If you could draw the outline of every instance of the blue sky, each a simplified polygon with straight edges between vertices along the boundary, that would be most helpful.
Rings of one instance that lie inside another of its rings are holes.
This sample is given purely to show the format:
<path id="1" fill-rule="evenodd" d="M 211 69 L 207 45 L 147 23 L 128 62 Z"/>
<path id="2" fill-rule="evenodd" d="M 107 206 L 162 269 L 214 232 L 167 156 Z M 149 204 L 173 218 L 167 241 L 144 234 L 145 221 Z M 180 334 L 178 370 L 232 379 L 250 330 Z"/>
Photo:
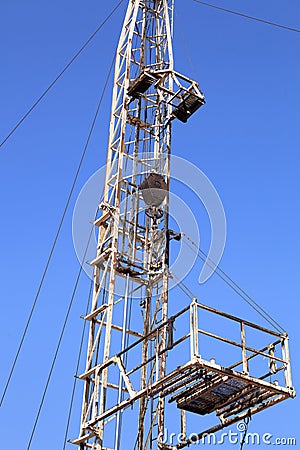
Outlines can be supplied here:
<path id="1" fill-rule="evenodd" d="M 192 161 L 211 179 L 219 193 L 226 212 L 228 232 L 222 267 L 285 327 L 290 334 L 295 387 L 300 372 L 296 346 L 299 341 L 299 230 L 300 226 L 299 199 L 300 182 L 299 129 L 299 66 L 300 42 L 298 34 L 216 11 L 189 0 L 176 0 L 177 12 L 200 86 L 206 95 L 207 105 L 187 123 L 174 125 L 173 152 Z M 90 126 L 118 38 L 126 1 L 77 61 L 0 151 L 1 257 L 1 277 L 0 290 L 2 315 L 1 338 L 1 392 L 17 348 Z M 4 137 L 110 11 L 115 2 L 54 0 L 46 5 L 34 0 L 26 1 L 1 2 L 0 33 L 1 80 L 0 87 L 0 138 Z M 3 448 L 25 449 L 78 269 L 71 233 L 72 212 L 77 195 L 88 178 L 105 163 L 111 90 L 111 81 L 91 143 L 37 308 L 0 415 Z M 31 450 L 61 449 L 82 324 L 79 315 L 84 313 L 90 280 L 83 276 Z M 298 0 L 245 0 L 241 2 L 218 0 L 218 5 L 296 28 L 300 27 L 300 7 Z M 255 417 L 251 426 L 252 431 L 273 433 L 277 437 L 300 437 L 296 419 L 300 404 L 297 399 L 287 401 Z M 200 287 L 192 273 L 187 280 L 202 301 L 253 320 L 261 320 L 243 303 L 213 280 Z M 194 77 L 178 28 L 175 21 L 175 54 L 177 70 Z M 199 206 L 199 223 L 204 246 L 209 242 L 209 230 L 203 209 Z M 70 438 L 76 435 L 80 412 L 79 395 L 74 408 Z M 186 194 L 193 207 L 193 197 Z"/>

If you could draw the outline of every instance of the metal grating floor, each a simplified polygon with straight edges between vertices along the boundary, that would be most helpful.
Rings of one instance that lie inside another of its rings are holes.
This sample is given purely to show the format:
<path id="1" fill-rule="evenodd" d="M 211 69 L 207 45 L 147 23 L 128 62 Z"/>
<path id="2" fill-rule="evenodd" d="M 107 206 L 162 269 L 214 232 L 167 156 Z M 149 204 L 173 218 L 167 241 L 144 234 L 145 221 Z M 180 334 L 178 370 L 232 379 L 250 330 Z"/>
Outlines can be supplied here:
<path id="1" fill-rule="evenodd" d="M 273 396 L 274 392 L 267 389 L 256 386 L 246 381 L 242 381 L 226 375 L 223 376 L 215 373 L 210 373 L 200 380 L 196 382 L 191 386 L 170 398 L 169 402 L 177 401 L 177 408 L 203 415 L 216 411 L 218 416 L 225 416 L 228 411 L 230 416 L 233 411 L 240 412 L 248 409 L 256 405 Z"/>

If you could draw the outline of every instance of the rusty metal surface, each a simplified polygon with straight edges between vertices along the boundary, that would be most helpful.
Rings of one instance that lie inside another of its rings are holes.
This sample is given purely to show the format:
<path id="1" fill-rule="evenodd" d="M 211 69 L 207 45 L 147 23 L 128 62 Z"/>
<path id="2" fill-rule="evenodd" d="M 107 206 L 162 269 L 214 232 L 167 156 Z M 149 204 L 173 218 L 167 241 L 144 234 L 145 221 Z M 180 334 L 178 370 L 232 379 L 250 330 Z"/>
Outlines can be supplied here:
<path id="1" fill-rule="evenodd" d="M 143 426 L 144 413 L 147 409 L 149 399 L 160 399 L 156 416 L 160 417 L 157 428 L 162 429 L 166 407 L 170 403 L 176 403 L 181 414 L 181 430 L 186 431 L 186 421 L 185 410 L 200 416 L 215 413 L 217 424 L 208 431 L 215 432 L 239 420 L 250 413 L 255 414 L 295 395 L 291 382 L 290 361 L 287 336 L 270 344 L 272 351 L 267 359 L 264 352 L 252 349 L 254 353 L 245 354 L 247 335 L 246 328 L 255 325 L 216 310 L 210 311 L 213 315 L 223 315 L 225 320 L 230 320 L 238 325 L 241 335 L 241 345 L 224 337 L 221 338 L 228 344 L 239 347 L 243 358 L 240 362 L 241 371 L 236 370 L 236 363 L 232 368 L 219 365 L 214 360 L 208 361 L 199 356 L 199 347 L 203 330 L 198 329 L 198 313 L 204 306 L 194 299 L 190 305 L 168 318 L 164 316 L 165 320 L 154 329 L 150 329 L 148 320 L 142 336 L 137 336 L 135 342 L 103 363 L 90 369 L 79 377 L 95 383 L 104 371 L 109 372 L 111 366 L 117 366 L 124 383 L 124 400 L 99 414 L 94 416 L 92 420 L 86 420 L 84 426 L 84 436 L 73 442 L 82 443 L 88 448 L 88 441 L 98 434 L 101 425 L 138 401 L 140 402 L 140 426 L 143 433 L 138 434 L 141 447 L 150 439 L 150 435 Z M 256 358 L 265 358 L 267 367 L 273 360 L 276 347 L 282 350 L 283 367 L 273 367 L 277 372 L 284 370 L 284 384 L 272 383 L 265 380 L 263 376 L 259 378 L 252 376 L 247 362 Z M 167 370 L 169 355 L 178 353 L 178 346 L 190 339 L 190 351 L 189 360 L 171 371 Z M 131 352 L 136 352 L 140 346 L 143 350 L 141 363 L 128 370 L 122 360 Z M 148 343 L 160 336 L 164 336 L 164 346 L 156 347 L 156 353 L 151 356 L 147 353 Z M 173 336 L 178 321 L 185 319 L 191 328 L 188 334 Z M 149 380 L 146 375 L 159 361 L 163 361 L 160 376 Z M 103 314 L 109 306 L 105 305 L 85 318 L 94 321 L 98 314 Z M 140 373 L 141 384 L 137 385 L 133 377 L 136 373 Z M 270 339 L 274 339 L 273 333 L 268 333 L 268 330 L 261 329 L 262 333 L 269 334 Z M 108 388 L 118 389 L 119 386 L 107 383 Z M 149 315 L 150 300 L 145 307 Z M 188 441 L 177 447 L 182 448 L 188 445 Z"/>

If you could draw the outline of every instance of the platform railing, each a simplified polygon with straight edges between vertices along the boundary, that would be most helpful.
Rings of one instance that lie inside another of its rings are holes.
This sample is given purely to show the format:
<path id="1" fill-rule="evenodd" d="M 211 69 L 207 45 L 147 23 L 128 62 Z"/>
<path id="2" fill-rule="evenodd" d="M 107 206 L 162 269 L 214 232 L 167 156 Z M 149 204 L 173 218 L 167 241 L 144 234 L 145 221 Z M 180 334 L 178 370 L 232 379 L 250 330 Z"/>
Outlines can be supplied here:
<path id="1" fill-rule="evenodd" d="M 282 399 L 296 396 L 293 388 L 290 362 L 288 336 L 226 313 L 200 303 L 195 299 L 190 304 L 145 335 L 134 333 L 141 337 L 136 339 L 132 344 L 105 362 L 93 367 L 78 377 L 92 380 L 105 369 L 112 368 L 112 374 L 108 381 L 107 386 L 117 390 L 121 375 L 124 385 L 125 399 L 120 403 L 110 407 L 101 416 L 97 410 L 86 424 L 87 429 L 99 421 L 106 419 L 120 410 L 126 408 L 141 398 L 161 394 L 165 396 L 172 395 L 197 381 L 197 375 L 202 369 L 204 374 L 214 374 L 227 378 L 231 377 L 250 385 L 254 385 L 278 394 Z M 238 342 L 216 333 L 199 328 L 200 317 L 203 310 L 215 316 L 221 316 L 232 323 L 239 324 L 239 330 L 240 338 Z M 207 350 L 202 340 L 204 336 L 208 337 L 240 350 L 240 359 L 236 360 L 236 355 L 233 351 L 227 352 L 233 364 L 220 364 L 222 354 L 215 353 L 217 364 L 215 359 L 206 360 L 201 354 L 201 350 Z M 166 354 L 168 370 L 163 378 L 156 378 L 141 390 L 140 381 L 141 372 L 146 365 L 150 369 L 155 366 L 159 367 L 161 357 Z M 247 343 L 247 329 L 256 330 L 271 338 L 269 343 L 261 348 L 250 347 Z M 264 358 L 268 362 L 269 373 L 260 375 L 250 373 L 249 362 L 260 357 Z M 142 346 L 148 341 L 153 343 L 154 352 L 146 360 L 138 361 Z M 269 376 L 284 370 L 284 376 L 282 382 L 264 380 Z M 134 356 L 133 363 L 129 364 L 130 354 Z M 281 352 L 279 357 L 274 354 L 276 349 Z M 161 339 L 162 334 L 166 335 L 166 341 Z M 258 411 L 267 406 L 258 406 Z"/>
<path id="2" fill-rule="evenodd" d="M 241 368 L 240 372 L 246 375 L 250 375 L 249 362 L 260 356 L 266 359 L 268 363 L 269 369 L 268 373 L 262 374 L 258 378 L 264 379 L 283 370 L 284 372 L 285 388 L 292 388 L 292 379 L 289 346 L 289 339 L 287 333 L 279 333 L 256 324 L 200 303 L 195 298 L 190 305 L 190 344 L 191 360 L 196 356 L 201 358 L 201 337 L 206 336 L 215 340 L 222 342 L 241 349 L 241 359 L 226 367 L 229 369 L 236 369 Z M 199 316 L 203 310 L 216 316 L 220 316 L 234 323 L 240 323 L 240 338 L 238 342 L 221 335 L 199 328 Z M 247 345 L 247 328 L 261 332 L 266 337 L 267 335 L 270 339 L 268 344 L 261 348 L 257 348 Z M 279 350 L 281 356 L 275 356 L 275 350 Z"/>

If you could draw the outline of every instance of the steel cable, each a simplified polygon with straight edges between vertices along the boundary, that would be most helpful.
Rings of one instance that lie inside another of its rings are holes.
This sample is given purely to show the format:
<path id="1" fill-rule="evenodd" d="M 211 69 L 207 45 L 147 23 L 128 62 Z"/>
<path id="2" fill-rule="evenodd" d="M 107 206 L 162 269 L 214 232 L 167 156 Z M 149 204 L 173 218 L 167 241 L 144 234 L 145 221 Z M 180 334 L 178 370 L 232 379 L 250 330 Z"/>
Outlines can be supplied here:
<path id="1" fill-rule="evenodd" d="M 0 148 L 3 146 L 25 120 L 38 105 L 52 88 L 56 83 L 68 69 L 72 64 L 88 45 L 105 24 L 111 17 L 123 2 L 125 0 L 120 0 L 113 10 L 109 14 L 103 21 L 95 31 L 87 40 L 81 47 L 77 52 L 66 65 L 59 74 L 33 104 L 17 123 L 9 133 L 2 141 L 0 144 Z"/>
<path id="2" fill-rule="evenodd" d="M 186 54 L 188 60 L 194 77 L 195 77 L 196 80 L 198 78 L 193 60 L 190 52 L 183 28 L 178 14 L 175 9 L 175 17 L 177 21 L 179 28 L 180 33 L 183 44 Z"/>
<path id="3" fill-rule="evenodd" d="M 57 345 L 48 375 L 47 379 L 41 399 L 35 419 L 31 434 L 27 445 L 26 450 L 29 450 L 31 446 L 35 432 L 40 416 L 44 402 L 48 389 L 56 362 L 57 358 L 60 348 L 67 324 L 71 310 L 75 297 L 80 279 L 83 270 L 83 266 L 86 256 L 92 235 L 93 236 L 94 224 L 91 229 L 86 247 L 79 270 L 73 290 L 67 311 Z"/>
<path id="4" fill-rule="evenodd" d="M 63 449 L 61 450 L 65 450 L 67 442 L 72 412 L 75 395 L 76 388 L 77 382 L 77 377 L 80 365 L 83 348 L 86 326 L 87 323 L 85 319 L 84 322 L 81 336 L 79 348 L 78 357 L 76 365 L 74 380 L 71 395 L 68 414 L 65 431 L 64 439 L 63 444 Z M 93 289 L 93 281 L 91 281 L 90 285 L 90 289 L 88 297 L 87 308 L 86 306 L 85 316 L 88 314 L 91 302 L 92 295 Z"/>
<path id="5" fill-rule="evenodd" d="M 18 348 L 11 368 L 9 374 L 1 399 L 0 403 L 0 407 L 2 406 L 4 399 L 18 360 L 20 352 L 23 346 L 24 341 L 35 309 L 41 292 L 55 248 L 65 219 L 66 214 L 68 210 L 73 192 L 85 157 L 92 134 L 106 90 L 112 70 L 114 62 L 114 58 L 113 58 L 100 98 L 88 135 L 84 149 L 79 162 L 72 184 L 60 221 L 50 252 L 35 296 L 34 301 L 21 338 L 20 343 Z"/>
<path id="6" fill-rule="evenodd" d="M 215 9 L 235 15 L 266 24 L 280 28 L 291 31 L 299 33 L 300 29 L 298 29 L 290 27 L 270 21 L 266 20 L 256 17 L 248 15 L 231 10 L 199 0 L 194 0 L 194 2 L 210 7 Z"/>
<path id="7" fill-rule="evenodd" d="M 208 255 L 193 242 L 186 233 L 182 233 L 183 237 L 185 237 L 188 242 L 184 242 L 191 250 L 195 252 L 202 261 L 207 263 L 210 268 L 214 269 L 216 275 L 220 278 L 236 293 L 250 306 L 274 328 L 280 333 L 286 333 L 283 327 L 266 311 L 243 289 L 217 265 L 208 257 Z M 195 248 L 195 249 L 188 245 L 189 241 Z"/>

